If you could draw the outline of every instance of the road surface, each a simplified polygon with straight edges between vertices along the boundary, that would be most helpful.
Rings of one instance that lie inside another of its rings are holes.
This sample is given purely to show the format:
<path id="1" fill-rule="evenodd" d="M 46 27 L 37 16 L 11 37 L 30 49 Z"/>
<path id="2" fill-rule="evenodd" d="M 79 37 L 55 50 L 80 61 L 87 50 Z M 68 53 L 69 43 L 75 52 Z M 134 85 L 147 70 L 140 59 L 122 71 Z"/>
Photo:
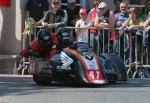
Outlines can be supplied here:
<path id="1" fill-rule="evenodd" d="M 27 76 L 6 75 L 0 75 L 0 103 L 150 103 L 150 79 L 129 79 L 127 82 L 123 83 L 119 83 L 112 85 L 94 86 L 96 87 L 88 86 L 83 87 L 79 85 L 65 84 L 57 83 L 50 85 L 46 85 L 44 86 L 35 84 L 32 80 L 32 76 L 27 75 Z"/>

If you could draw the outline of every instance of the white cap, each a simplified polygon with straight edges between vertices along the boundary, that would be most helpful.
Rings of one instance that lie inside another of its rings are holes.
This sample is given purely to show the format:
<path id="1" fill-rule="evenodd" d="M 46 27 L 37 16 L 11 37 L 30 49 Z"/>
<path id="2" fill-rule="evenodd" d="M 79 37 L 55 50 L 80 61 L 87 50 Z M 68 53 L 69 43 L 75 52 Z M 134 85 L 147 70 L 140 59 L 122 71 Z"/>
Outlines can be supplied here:
<path id="1" fill-rule="evenodd" d="M 99 8 L 103 8 L 107 7 L 107 4 L 105 2 L 101 2 L 98 7 Z"/>
<path id="2" fill-rule="evenodd" d="M 75 0 L 67 0 L 67 3 L 75 3 L 77 1 Z"/>

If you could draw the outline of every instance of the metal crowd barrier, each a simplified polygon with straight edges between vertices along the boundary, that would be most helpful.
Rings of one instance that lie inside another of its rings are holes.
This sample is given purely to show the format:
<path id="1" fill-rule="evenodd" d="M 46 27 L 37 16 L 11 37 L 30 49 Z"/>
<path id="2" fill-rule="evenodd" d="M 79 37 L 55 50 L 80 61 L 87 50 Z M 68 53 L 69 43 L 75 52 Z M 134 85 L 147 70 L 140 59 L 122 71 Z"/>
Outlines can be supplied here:
<path id="1" fill-rule="evenodd" d="M 144 37 L 143 33 L 140 37 L 142 38 L 139 38 L 139 35 L 132 35 L 131 31 L 129 29 L 128 33 L 126 30 L 121 30 L 114 28 L 108 29 L 110 28 L 99 29 L 93 28 L 97 30 L 97 36 L 94 37 L 97 37 L 97 42 L 98 43 L 92 45 L 91 42 L 91 37 L 92 35 L 90 33 L 91 27 L 85 27 L 87 28 L 79 27 L 67 27 L 66 25 L 66 28 L 70 28 L 72 31 L 72 36 L 75 32 L 73 31 L 76 29 L 85 30 L 88 32 L 81 32 L 83 33 L 87 33 L 82 35 L 88 35 L 88 43 L 91 48 L 95 45 L 96 47 L 96 51 L 94 52 L 98 55 L 100 55 L 102 53 L 115 53 L 121 56 L 122 59 L 127 69 L 127 73 L 129 77 L 135 78 L 139 70 L 139 68 L 150 68 L 150 57 L 149 52 L 150 46 L 145 47 L 143 43 L 144 41 Z M 29 35 L 29 37 L 27 38 L 23 37 L 22 42 L 22 48 L 26 48 L 37 35 L 37 34 L 35 31 L 35 35 Z M 25 62 L 26 60 L 26 58 L 24 58 L 23 63 L 23 65 L 29 64 L 29 62 Z M 41 28 L 40 26 L 38 29 Z M 37 31 L 36 29 L 34 30 Z M 72 37 L 74 37 L 73 35 Z M 24 74 L 23 72 L 22 74 Z M 84 39 L 84 36 L 83 37 Z"/>

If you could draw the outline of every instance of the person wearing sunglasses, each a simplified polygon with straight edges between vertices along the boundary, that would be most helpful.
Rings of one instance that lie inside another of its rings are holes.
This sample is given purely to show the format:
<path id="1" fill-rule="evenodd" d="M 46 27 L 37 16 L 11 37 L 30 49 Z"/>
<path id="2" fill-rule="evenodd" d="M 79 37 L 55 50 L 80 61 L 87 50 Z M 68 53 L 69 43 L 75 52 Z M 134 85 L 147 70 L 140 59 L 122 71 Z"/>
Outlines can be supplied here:
<path id="1" fill-rule="evenodd" d="M 51 32 L 55 32 L 54 33 L 56 32 L 58 28 L 55 27 L 61 27 L 66 25 L 68 17 L 66 10 L 60 9 L 61 5 L 61 4 L 60 0 L 52 0 L 52 5 L 51 3 L 52 9 L 47 12 L 42 21 L 42 26 L 51 28 Z"/>
<path id="2" fill-rule="evenodd" d="M 110 10 L 107 8 L 107 4 L 104 2 L 100 2 L 98 8 L 99 9 L 97 13 L 97 16 L 94 23 L 94 26 L 98 28 L 113 28 L 115 23 L 114 12 Z"/>
<path id="3" fill-rule="evenodd" d="M 114 28 L 115 23 L 115 19 L 114 12 L 108 9 L 108 4 L 104 2 L 100 2 L 98 6 L 98 10 L 99 9 L 97 13 L 97 16 L 94 23 L 94 25 L 97 29 L 98 27 L 99 32 L 97 38 L 97 44 L 100 44 L 101 46 L 100 50 L 97 50 L 97 54 L 99 55 L 99 52 L 107 52 L 108 48 L 108 42 L 109 30 L 105 28 Z M 103 49 L 104 49 L 103 46 L 106 47 L 104 51 Z M 104 41 L 104 43 L 102 42 Z M 104 40 L 103 39 L 104 37 Z"/>
<path id="4" fill-rule="evenodd" d="M 113 35 L 118 35 L 120 38 L 120 40 L 117 39 L 113 41 L 114 49 L 116 53 L 119 53 L 120 50 L 120 58 L 121 56 L 122 60 L 126 60 L 124 61 L 126 65 L 127 62 L 128 64 L 129 57 L 128 59 L 129 55 L 129 49 L 127 39 L 128 38 L 126 34 L 125 33 L 121 33 L 121 35 L 118 29 L 116 29 L 115 34 Z M 120 12 L 116 13 L 115 16 L 115 26 L 116 28 L 121 28 L 122 24 L 129 18 L 128 7 L 128 3 L 124 1 L 122 2 L 121 2 L 119 6 Z M 124 49 L 122 49 L 118 50 L 118 48 L 122 48 Z M 120 47 L 119 47 L 119 43 L 120 43 Z M 124 56 L 125 54 L 125 58 Z"/>
<path id="5" fill-rule="evenodd" d="M 128 9 L 128 4 L 125 2 L 121 2 L 120 5 L 120 12 L 116 13 L 115 16 L 115 22 L 116 20 L 115 26 L 118 28 L 120 28 L 124 22 L 125 21 L 129 18 Z"/>

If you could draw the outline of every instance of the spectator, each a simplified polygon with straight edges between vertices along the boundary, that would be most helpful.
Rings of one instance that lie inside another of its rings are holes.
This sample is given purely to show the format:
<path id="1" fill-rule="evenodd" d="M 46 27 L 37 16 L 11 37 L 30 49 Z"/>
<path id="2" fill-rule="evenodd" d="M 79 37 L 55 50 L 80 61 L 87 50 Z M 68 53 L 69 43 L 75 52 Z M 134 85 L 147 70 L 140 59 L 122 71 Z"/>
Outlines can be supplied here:
<path id="1" fill-rule="evenodd" d="M 94 27 L 94 22 L 97 16 L 97 13 L 99 9 L 98 10 L 98 6 L 100 2 L 100 0 L 94 0 L 93 5 L 94 3 L 94 8 L 91 9 L 88 14 L 87 18 L 91 23 L 91 27 Z M 97 29 L 96 28 L 92 28 L 91 30 L 90 28 L 90 44 L 96 53 L 97 48 L 96 43 L 97 45 L 97 37 L 98 39 L 97 33 Z"/>
<path id="2" fill-rule="evenodd" d="M 124 0 L 114 0 L 114 4 L 116 8 L 115 9 L 114 13 L 116 14 L 116 13 L 120 12 L 120 3 Z"/>
<path id="3" fill-rule="evenodd" d="M 145 60 L 144 63 L 144 64 L 148 64 L 146 63 L 150 64 L 150 61 L 146 61 L 150 59 L 150 56 L 146 55 L 150 53 L 149 50 L 147 51 L 146 49 L 149 49 L 150 45 L 150 0 L 146 0 L 145 3 L 145 7 L 144 12 L 141 17 L 145 20 L 144 21 L 143 25 L 145 29 L 144 36 L 144 43 L 143 41 L 144 45 L 144 54 L 143 52 L 144 58 L 148 58 L 147 57 L 149 58 Z"/>
<path id="4" fill-rule="evenodd" d="M 120 5 L 120 12 L 116 13 L 115 16 L 116 27 L 118 28 L 121 27 L 125 20 L 126 21 L 129 17 L 129 15 L 127 9 L 128 11 L 128 6 L 126 2 L 121 2 Z"/>
<path id="5" fill-rule="evenodd" d="M 92 25 L 88 22 L 87 17 L 87 10 L 85 9 L 80 9 L 79 15 L 80 17 L 80 19 L 76 21 L 76 23 L 75 27 L 88 27 Z M 77 36 L 77 40 L 78 42 L 83 41 L 88 43 L 88 30 L 86 29 L 79 28 L 75 30 Z"/>
<path id="6" fill-rule="evenodd" d="M 145 32 L 146 32 L 150 31 L 150 10 L 149 12 L 148 19 L 145 21 L 143 26 L 145 27 Z"/>
<path id="7" fill-rule="evenodd" d="M 143 22 L 142 18 L 139 17 L 139 12 L 137 8 L 130 8 L 129 11 L 129 18 L 123 23 L 121 28 L 123 29 L 125 27 L 129 28 L 127 29 L 132 29 L 143 28 Z"/>
<path id="8" fill-rule="evenodd" d="M 49 2 L 46 0 L 28 0 L 25 7 L 25 15 L 26 13 L 25 18 L 25 28 L 23 32 L 24 39 L 23 37 L 25 44 L 24 42 L 23 48 L 28 46 L 29 45 L 28 43 L 30 42 L 29 39 L 29 34 L 31 38 L 31 41 L 33 40 L 35 35 L 35 31 L 33 27 L 34 26 L 39 25 L 41 21 L 40 21 L 48 10 L 49 10 Z M 38 30 L 37 28 L 36 33 Z"/>
<path id="9" fill-rule="evenodd" d="M 26 15 L 25 20 L 26 20 L 30 17 L 34 19 L 36 23 L 37 22 L 40 21 L 48 10 L 49 10 L 49 2 L 46 0 L 28 0 L 25 8 L 26 12 Z"/>
<path id="10" fill-rule="evenodd" d="M 69 13 L 68 17 L 69 19 L 67 21 L 67 26 L 73 26 L 74 27 L 76 22 L 79 18 L 79 8 L 77 8 L 76 4 L 76 0 L 67 0 L 67 5 L 66 10 L 68 15 Z"/>
<path id="11" fill-rule="evenodd" d="M 49 10 L 44 17 L 42 21 L 42 26 L 46 27 L 50 27 L 52 32 L 56 32 L 57 29 L 54 27 L 60 27 L 65 26 L 68 18 L 66 10 L 61 10 L 60 7 L 61 5 L 60 0 L 52 0 L 52 10 Z"/>
<path id="12" fill-rule="evenodd" d="M 118 35 L 120 37 L 120 41 L 119 40 L 114 40 L 113 42 L 114 48 L 114 52 L 119 53 L 119 51 L 120 51 L 120 55 L 122 59 L 122 60 L 126 62 L 127 61 L 128 63 L 129 57 L 128 59 L 129 55 L 129 48 L 128 44 L 127 40 L 128 42 L 127 38 L 128 39 L 127 35 L 126 35 L 123 33 L 119 32 L 119 30 L 116 30 L 115 34 L 113 35 Z M 115 23 L 116 21 L 115 26 L 116 28 L 120 28 L 125 21 L 129 18 L 128 10 L 128 6 L 127 2 L 121 2 L 119 8 L 120 6 L 120 12 L 116 13 L 115 16 Z M 119 47 L 119 42 L 120 42 L 120 46 Z M 125 54 L 125 59 L 124 57 Z M 119 49 L 120 47 L 120 50 Z M 122 48 L 124 49 L 121 49 Z"/>
<path id="13" fill-rule="evenodd" d="M 145 21 L 143 25 L 144 26 L 146 31 L 149 31 L 150 29 L 150 0 L 146 0 L 145 3 L 145 9 L 146 7 L 144 14 L 142 16 L 143 20 Z"/>
<path id="14" fill-rule="evenodd" d="M 105 2 L 101 2 L 98 7 L 99 9 L 99 11 L 95 21 L 94 26 L 98 28 L 113 28 L 115 23 L 115 20 L 113 11 L 108 10 L 107 5 Z"/>
<path id="15" fill-rule="evenodd" d="M 115 24 L 115 19 L 114 12 L 110 10 L 108 10 L 107 5 L 105 2 L 101 2 L 98 7 L 99 9 L 98 13 L 96 14 L 98 14 L 95 20 L 94 25 L 96 27 L 99 29 L 103 29 L 104 30 L 100 30 L 100 34 L 98 35 L 99 37 L 99 41 L 97 45 L 99 44 L 101 45 L 97 53 L 99 54 L 101 52 L 108 50 L 109 47 L 106 46 L 108 46 L 108 42 L 109 30 L 104 28 L 113 28 Z M 103 50 L 103 46 L 107 47 Z M 99 35 L 102 34 L 104 35 Z"/>
<path id="16" fill-rule="evenodd" d="M 39 24 L 40 24 L 41 21 L 40 21 L 48 10 L 49 10 L 49 2 L 46 0 L 28 0 L 26 4 L 25 11 L 26 15 L 25 16 L 25 29 L 23 33 L 26 38 L 26 39 L 28 42 L 27 38 L 28 40 L 28 35 L 32 35 L 31 36 L 32 41 L 34 39 L 34 35 L 35 33 L 33 29 L 33 26 L 35 26 Z"/>
<path id="17" fill-rule="evenodd" d="M 132 42 L 132 49 L 131 47 L 132 51 L 132 62 L 135 62 L 135 48 L 137 48 L 137 55 L 138 55 L 137 57 L 139 64 L 140 62 L 142 50 L 141 52 L 142 45 L 142 41 L 143 31 L 142 32 L 143 28 L 143 22 L 142 18 L 139 17 L 139 10 L 136 8 L 130 8 L 129 11 L 129 17 L 123 24 L 121 28 L 122 28 L 122 29 L 126 27 L 129 31 L 129 35 L 130 33 L 129 37 L 133 37 L 131 38 Z M 135 47 L 135 40 L 137 40 L 137 47 Z"/>
<path id="18" fill-rule="evenodd" d="M 150 10 L 150 0 L 146 0 L 145 3 L 145 7 L 142 12 L 142 15 L 141 16 L 144 21 L 147 19 L 148 19 L 148 15 Z"/>

